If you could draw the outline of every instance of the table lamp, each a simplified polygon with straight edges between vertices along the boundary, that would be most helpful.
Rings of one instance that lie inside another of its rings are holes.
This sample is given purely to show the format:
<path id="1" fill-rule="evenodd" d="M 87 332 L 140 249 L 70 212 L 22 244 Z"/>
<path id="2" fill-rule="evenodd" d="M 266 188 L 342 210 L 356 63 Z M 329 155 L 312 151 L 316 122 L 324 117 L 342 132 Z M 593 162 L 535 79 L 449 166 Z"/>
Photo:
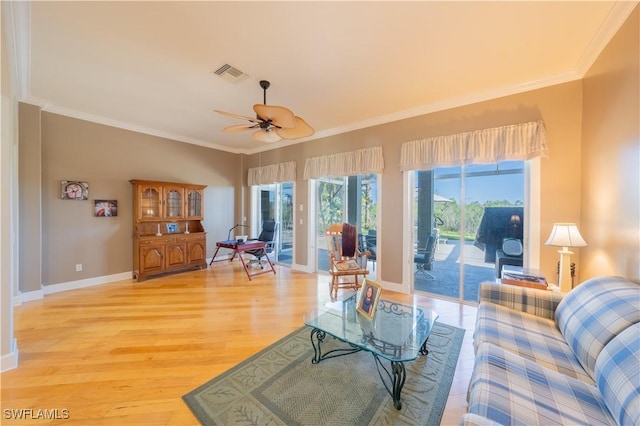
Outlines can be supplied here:
<path id="1" fill-rule="evenodd" d="M 588 245 L 581 235 L 575 223 L 554 223 L 550 236 L 544 245 L 562 247 L 562 250 L 559 250 L 560 256 L 559 281 L 558 284 L 562 292 L 567 292 L 572 289 L 570 271 L 570 256 L 574 252 L 568 251 L 569 247 L 583 247 Z"/>

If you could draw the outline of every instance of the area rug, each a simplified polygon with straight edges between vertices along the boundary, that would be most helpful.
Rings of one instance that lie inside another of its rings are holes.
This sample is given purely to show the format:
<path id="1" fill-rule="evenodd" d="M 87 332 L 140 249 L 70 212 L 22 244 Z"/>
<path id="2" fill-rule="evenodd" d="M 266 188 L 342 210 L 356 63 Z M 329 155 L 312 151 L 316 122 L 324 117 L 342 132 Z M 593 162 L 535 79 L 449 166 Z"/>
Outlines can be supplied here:
<path id="1" fill-rule="evenodd" d="M 366 352 L 328 359 L 314 365 L 311 361 L 314 353 L 310 339 L 311 328 L 303 327 L 184 396 L 184 400 L 201 424 L 208 425 L 438 425 L 442 416 L 454 374 L 465 330 L 436 322 L 427 343 L 428 354 L 406 364 L 406 381 L 401 395 L 402 410 L 396 409 L 377 372 L 373 356 Z M 323 354 L 334 347 L 344 347 L 345 343 L 329 338 L 323 344 Z"/>

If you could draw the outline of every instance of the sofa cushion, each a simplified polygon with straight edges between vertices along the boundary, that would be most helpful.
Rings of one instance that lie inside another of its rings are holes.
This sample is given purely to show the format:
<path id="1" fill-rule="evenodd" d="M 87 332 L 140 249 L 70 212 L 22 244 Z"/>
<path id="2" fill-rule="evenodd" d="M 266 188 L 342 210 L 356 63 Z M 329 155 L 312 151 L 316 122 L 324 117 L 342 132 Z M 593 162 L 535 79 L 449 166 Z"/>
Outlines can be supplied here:
<path id="1" fill-rule="evenodd" d="M 597 385 L 609 410 L 620 425 L 640 425 L 640 324 L 635 324 L 622 332 L 603 348 L 595 364 L 595 375 Z"/>
<path id="2" fill-rule="evenodd" d="M 556 320 L 559 328 L 568 343 L 588 374 L 594 377 L 594 370 L 597 357 L 604 346 L 623 330 L 636 323 L 640 322 L 640 285 L 631 282 L 619 277 L 601 277 L 586 281 L 567 294 L 558 305 L 556 312 Z"/>
<path id="3" fill-rule="evenodd" d="M 474 351 L 478 351 L 479 346 L 485 343 L 491 343 L 501 347 L 512 353 L 517 354 L 568 376 L 593 384 L 593 379 L 585 372 L 580 363 L 558 329 L 554 321 L 511 309 L 491 303 L 483 302 L 478 306 L 474 336 Z"/>
<path id="4" fill-rule="evenodd" d="M 596 386 L 575 379 L 547 368 L 488 343 L 481 345 L 477 353 L 469 390 L 469 403 L 468 412 L 505 425 L 525 425 L 576 424 L 612 425 L 617 424 L 609 412 Z"/>

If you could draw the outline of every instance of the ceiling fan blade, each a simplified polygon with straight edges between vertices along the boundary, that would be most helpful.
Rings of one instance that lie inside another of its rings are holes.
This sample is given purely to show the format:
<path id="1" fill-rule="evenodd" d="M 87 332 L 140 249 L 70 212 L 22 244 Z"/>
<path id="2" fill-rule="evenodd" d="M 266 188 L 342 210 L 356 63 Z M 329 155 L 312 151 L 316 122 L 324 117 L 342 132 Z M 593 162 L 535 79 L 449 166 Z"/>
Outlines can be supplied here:
<path id="1" fill-rule="evenodd" d="M 277 134 L 284 139 L 296 139 L 310 136 L 315 133 L 314 129 L 306 123 L 306 121 L 299 117 L 295 115 L 296 122 L 296 126 L 293 128 L 288 128 L 276 129 Z"/>
<path id="2" fill-rule="evenodd" d="M 253 106 L 253 108 L 257 115 L 261 118 L 267 121 L 271 121 L 275 126 L 283 128 L 290 128 L 296 126 L 296 121 L 293 112 L 284 107 L 269 105 L 257 104 Z"/>
<path id="3" fill-rule="evenodd" d="M 259 123 L 261 121 L 260 120 L 254 117 L 250 117 L 237 114 L 219 110 L 213 110 L 216 112 L 222 115 L 228 116 L 234 118 L 245 120 L 255 123 Z"/>
<path id="4" fill-rule="evenodd" d="M 281 138 L 276 132 L 272 131 L 267 131 L 263 129 L 260 129 L 252 134 L 252 138 L 255 140 L 262 142 L 271 143 L 281 140 Z"/>
<path id="5" fill-rule="evenodd" d="M 236 132 L 241 131 L 250 130 L 260 125 L 257 124 L 255 125 L 234 125 L 223 128 L 222 131 L 227 133 L 232 132 Z"/>
<path id="6" fill-rule="evenodd" d="M 254 124 L 246 125 L 235 125 L 224 128 L 222 132 L 233 132 L 242 131 L 250 129 L 259 129 L 252 134 L 252 139 L 262 142 L 271 143 L 276 142 L 282 139 L 294 139 L 303 138 L 314 134 L 314 129 L 310 126 L 301 118 L 294 115 L 292 111 L 287 108 L 281 106 L 267 105 L 266 98 L 266 91 L 270 85 L 269 81 L 261 80 L 260 85 L 264 91 L 264 104 L 255 104 L 253 108 L 256 114 L 256 118 L 241 115 L 219 110 L 214 111 L 225 116 L 248 121 Z"/>

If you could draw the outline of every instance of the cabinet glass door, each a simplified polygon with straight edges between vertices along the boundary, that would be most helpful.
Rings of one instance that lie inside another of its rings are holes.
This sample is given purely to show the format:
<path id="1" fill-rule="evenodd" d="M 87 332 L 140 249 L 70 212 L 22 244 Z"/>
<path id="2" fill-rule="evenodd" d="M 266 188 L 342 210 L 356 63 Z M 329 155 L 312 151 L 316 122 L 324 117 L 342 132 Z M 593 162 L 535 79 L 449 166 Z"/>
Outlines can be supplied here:
<path id="1" fill-rule="evenodd" d="M 156 188 L 152 187 L 142 188 L 142 190 L 140 193 L 140 210 L 139 217 L 143 219 L 156 219 L 160 217 L 160 191 Z"/>
<path id="2" fill-rule="evenodd" d="M 166 211 L 166 217 L 173 218 L 182 217 L 182 206 L 183 208 L 182 199 L 182 189 L 172 188 L 168 188 L 165 193 Z"/>
<path id="3" fill-rule="evenodd" d="M 188 190 L 187 197 L 187 217 L 202 217 L 202 195 L 201 191 L 197 190 Z"/>

